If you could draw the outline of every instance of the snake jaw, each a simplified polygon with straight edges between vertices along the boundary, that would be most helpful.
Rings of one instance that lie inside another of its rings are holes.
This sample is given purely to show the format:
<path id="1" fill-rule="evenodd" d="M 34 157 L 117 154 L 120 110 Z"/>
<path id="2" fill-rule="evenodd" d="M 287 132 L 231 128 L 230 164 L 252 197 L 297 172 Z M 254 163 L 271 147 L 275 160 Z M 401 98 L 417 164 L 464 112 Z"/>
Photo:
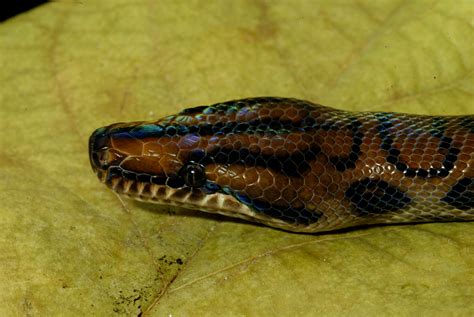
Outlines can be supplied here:
<path id="1" fill-rule="evenodd" d="M 174 206 L 187 209 L 203 211 L 207 213 L 218 214 L 233 218 L 237 218 L 251 222 L 258 222 L 266 225 L 272 227 L 288 230 L 288 224 L 281 220 L 256 212 L 248 206 L 242 203 L 232 195 L 225 194 L 217 192 L 211 193 L 207 193 L 201 189 L 195 189 L 188 187 L 174 188 L 164 185 L 159 185 L 135 181 L 120 177 L 110 177 L 110 173 L 99 171 L 99 178 L 104 184 L 115 192 L 128 198 L 138 201 L 157 204 Z M 295 227 L 292 231 L 306 232 L 308 228 L 300 227 L 299 229 Z"/>

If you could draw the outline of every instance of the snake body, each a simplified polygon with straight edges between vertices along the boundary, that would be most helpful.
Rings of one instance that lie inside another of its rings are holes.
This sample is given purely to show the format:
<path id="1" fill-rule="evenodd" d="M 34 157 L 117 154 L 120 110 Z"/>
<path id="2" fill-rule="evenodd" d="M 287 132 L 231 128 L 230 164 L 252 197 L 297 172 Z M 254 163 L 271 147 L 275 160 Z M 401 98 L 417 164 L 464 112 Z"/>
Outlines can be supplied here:
<path id="1" fill-rule="evenodd" d="M 116 123 L 96 130 L 89 139 L 89 154 L 92 167 L 101 181 L 118 193 L 139 200 L 182 206 L 244 219 L 295 232 L 320 232 L 362 225 L 412 222 L 461 221 L 474 220 L 474 116 L 427 116 L 382 112 L 353 112 L 338 110 L 298 99 L 263 97 L 229 101 L 208 106 L 194 107 L 153 122 Z"/>

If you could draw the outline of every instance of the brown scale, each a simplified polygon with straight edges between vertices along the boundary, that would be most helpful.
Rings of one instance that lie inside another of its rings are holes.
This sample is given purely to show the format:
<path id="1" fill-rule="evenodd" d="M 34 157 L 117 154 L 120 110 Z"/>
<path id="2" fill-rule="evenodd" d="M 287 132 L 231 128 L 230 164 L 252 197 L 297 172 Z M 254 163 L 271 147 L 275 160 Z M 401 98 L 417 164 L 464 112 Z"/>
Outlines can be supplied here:
<path id="1" fill-rule="evenodd" d="M 118 192 L 133 198 L 168 204 L 174 204 L 251 220 L 291 231 L 306 232 L 325 231 L 360 225 L 383 223 L 474 220 L 474 116 L 436 117 L 386 113 L 354 113 L 337 110 L 295 99 L 273 98 L 253 98 L 188 109 L 180 113 L 155 122 L 121 123 L 96 130 L 89 140 L 91 164 L 101 180 Z"/>

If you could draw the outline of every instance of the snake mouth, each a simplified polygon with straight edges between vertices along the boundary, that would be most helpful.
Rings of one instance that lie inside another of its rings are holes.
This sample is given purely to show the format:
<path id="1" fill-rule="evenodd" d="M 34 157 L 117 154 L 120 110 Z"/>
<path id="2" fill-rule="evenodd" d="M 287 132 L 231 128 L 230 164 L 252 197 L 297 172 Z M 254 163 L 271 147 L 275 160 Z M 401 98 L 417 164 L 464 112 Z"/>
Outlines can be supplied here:
<path id="1" fill-rule="evenodd" d="M 185 186 L 179 188 L 175 188 L 162 184 L 156 184 L 127 178 L 119 175 L 115 172 L 111 173 L 110 170 L 102 170 L 98 169 L 96 173 L 100 181 L 115 192 L 130 199 L 163 205 L 169 205 L 193 210 L 197 210 L 242 219 L 250 222 L 254 221 L 266 223 L 275 221 L 274 220 L 258 214 L 247 206 L 241 203 L 232 196 L 217 192 L 213 193 L 209 193 L 199 188 L 193 188 Z M 272 225 L 284 227 L 283 222 L 281 225 L 277 222 Z"/>
<path id="2" fill-rule="evenodd" d="M 114 191 L 129 198 L 142 201 L 148 201 L 163 204 L 168 204 L 177 205 L 185 207 L 193 207 L 197 204 L 206 204 L 206 194 L 199 190 L 184 187 L 178 188 L 173 188 L 163 184 L 157 184 L 145 181 L 140 181 L 136 179 L 130 179 L 132 172 L 124 171 L 121 173 L 126 173 L 127 177 L 121 176 L 119 173 L 117 168 L 111 168 L 106 171 L 98 170 L 97 175 L 101 182 Z"/>

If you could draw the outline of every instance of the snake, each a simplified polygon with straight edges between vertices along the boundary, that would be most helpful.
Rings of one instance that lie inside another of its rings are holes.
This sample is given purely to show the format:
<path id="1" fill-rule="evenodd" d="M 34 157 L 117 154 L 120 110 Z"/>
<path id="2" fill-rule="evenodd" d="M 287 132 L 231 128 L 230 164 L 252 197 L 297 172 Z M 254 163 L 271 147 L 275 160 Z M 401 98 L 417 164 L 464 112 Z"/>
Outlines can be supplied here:
<path id="1" fill-rule="evenodd" d="M 474 221 L 474 115 L 434 116 L 387 112 L 360 112 L 341 110 L 294 98 L 256 97 L 188 108 L 155 121 L 117 123 L 96 129 L 89 138 L 89 157 L 92 168 L 101 182 L 118 194 L 137 200 L 167 205 L 171 205 L 238 218 L 291 232 L 314 233 L 371 225 L 431 222 Z"/>

